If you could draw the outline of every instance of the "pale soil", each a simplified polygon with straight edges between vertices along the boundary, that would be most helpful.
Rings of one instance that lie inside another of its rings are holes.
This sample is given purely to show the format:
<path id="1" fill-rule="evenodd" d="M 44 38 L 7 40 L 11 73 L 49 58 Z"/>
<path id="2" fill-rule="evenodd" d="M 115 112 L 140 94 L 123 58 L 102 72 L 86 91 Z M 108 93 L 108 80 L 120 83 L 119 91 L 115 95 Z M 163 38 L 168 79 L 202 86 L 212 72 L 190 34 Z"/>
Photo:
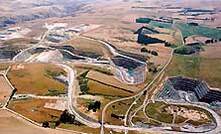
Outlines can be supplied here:
<path id="1" fill-rule="evenodd" d="M 44 108 L 52 109 L 54 110 L 65 111 L 63 110 L 67 109 L 67 101 L 65 100 L 57 100 L 54 102 L 46 102 L 44 106 Z"/>
<path id="2" fill-rule="evenodd" d="M 4 104 L 6 102 L 12 91 L 12 89 L 5 79 L 1 74 L 0 76 L 0 105 Z"/>
<path id="3" fill-rule="evenodd" d="M 88 99 L 96 101 L 100 101 L 105 98 L 102 96 L 86 95 L 81 95 L 77 97 L 83 99 Z"/>
<path id="4" fill-rule="evenodd" d="M 47 129 L 40 127 L 34 125 L 28 122 L 20 117 L 16 116 L 9 112 L 5 110 L 0 110 L 0 121 L 1 119 L 0 126 L 0 134 L 75 134 L 73 133 L 60 131 L 51 129 Z"/>

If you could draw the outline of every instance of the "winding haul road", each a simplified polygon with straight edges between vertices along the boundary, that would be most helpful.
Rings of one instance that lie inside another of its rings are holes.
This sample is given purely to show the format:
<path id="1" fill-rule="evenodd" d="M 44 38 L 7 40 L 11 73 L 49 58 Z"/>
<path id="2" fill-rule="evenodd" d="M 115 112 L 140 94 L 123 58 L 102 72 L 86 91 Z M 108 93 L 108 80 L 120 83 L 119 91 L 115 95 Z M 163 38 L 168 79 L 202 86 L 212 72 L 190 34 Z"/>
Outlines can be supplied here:
<path id="1" fill-rule="evenodd" d="M 155 132 L 166 133 L 171 133 L 171 131 L 169 131 L 159 128 L 143 128 L 131 127 L 115 125 L 111 125 L 104 123 L 105 113 L 110 105 L 117 102 L 130 99 L 135 99 L 135 100 L 131 105 L 128 110 L 126 114 L 126 119 L 127 121 L 128 114 L 130 109 L 136 102 L 144 92 L 148 90 L 151 86 L 160 76 L 165 70 L 166 68 L 170 63 L 172 59 L 173 55 L 173 51 L 172 50 L 170 59 L 164 67 L 150 83 L 141 91 L 135 95 L 128 97 L 115 100 L 107 104 L 102 111 L 102 115 L 101 124 L 97 122 L 94 122 L 83 117 L 81 115 L 76 109 L 73 104 L 76 100 L 75 92 L 76 86 L 75 82 L 76 78 L 76 71 L 75 71 L 65 63 L 61 63 L 51 62 L 49 63 L 52 63 L 63 68 L 68 74 L 68 94 L 67 98 L 68 104 L 68 111 L 75 116 L 77 120 L 86 125 L 93 128 L 101 128 L 100 134 L 104 134 L 104 128 L 117 129 L 125 131 L 132 130 L 143 132 L 150 132 L 157 133 Z M 14 57 L 12 62 L 16 63 L 16 62 L 19 58 L 23 54 L 27 51 L 37 47 L 42 44 L 42 43 L 49 32 L 51 30 L 49 29 L 42 35 L 41 39 L 38 44 L 23 50 L 17 55 Z M 88 39 L 97 41 L 103 44 L 115 55 L 121 56 L 129 59 L 134 60 L 143 64 L 147 64 L 136 59 L 120 54 L 109 44 L 103 41 L 98 40 L 90 38 L 85 37 L 83 37 Z M 216 133 L 221 131 L 221 125 L 220 120 L 221 120 L 213 110 L 209 109 L 207 109 L 218 121 L 216 121 L 217 125 L 216 129 L 210 132 L 211 134 Z M 175 132 L 178 133 L 184 133 L 182 132 Z M 191 104 L 189 105 L 193 105 L 195 104 Z M 127 125 L 126 123 L 125 121 L 125 125 Z M 186 105 L 186 104 L 187 103 L 183 104 Z M 202 106 L 197 106 L 200 107 Z"/>
<path id="2" fill-rule="evenodd" d="M 100 126 L 100 124 L 95 122 L 90 121 L 81 116 L 76 110 L 74 106 L 73 105 L 74 103 L 73 102 L 77 100 L 73 100 L 73 98 L 76 99 L 76 97 L 72 95 L 76 95 L 74 93 L 74 89 L 76 89 L 74 81 L 75 79 L 76 81 L 75 75 L 76 77 L 76 71 L 75 71 L 70 67 L 69 66 L 64 64 L 59 64 L 59 63 L 55 65 L 62 67 L 67 73 L 68 71 L 68 112 L 74 115 L 75 115 L 76 119 L 82 123 L 90 127 L 95 128 L 99 128 Z M 75 88 L 73 88 L 74 86 Z"/>
<path id="3" fill-rule="evenodd" d="M 116 100 L 115 100 L 111 102 L 106 105 L 105 106 L 102 112 L 101 128 L 100 134 L 104 134 L 104 127 L 106 127 L 106 125 L 104 125 L 105 112 L 106 112 L 108 107 L 114 103 L 126 100 L 132 99 L 138 97 L 138 99 L 140 95 L 141 97 L 143 93 L 149 89 L 160 76 L 165 70 L 172 60 L 173 56 L 173 50 L 172 50 L 170 58 L 167 63 L 164 67 L 151 82 L 140 92 L 139 93 L 129 97 L 123 98 Z M 127 118 L 129 111 L 132 106 L 130 106 L 127 112 L 126 113 L 125 120 L 127 120 Z M 137 98 L 136 100 L 131 104 L 131 105 L 135 104 L 133 103 L 136 102 Z M 127 122 L 123 123 L 126 124 L 126 123 Z"/>

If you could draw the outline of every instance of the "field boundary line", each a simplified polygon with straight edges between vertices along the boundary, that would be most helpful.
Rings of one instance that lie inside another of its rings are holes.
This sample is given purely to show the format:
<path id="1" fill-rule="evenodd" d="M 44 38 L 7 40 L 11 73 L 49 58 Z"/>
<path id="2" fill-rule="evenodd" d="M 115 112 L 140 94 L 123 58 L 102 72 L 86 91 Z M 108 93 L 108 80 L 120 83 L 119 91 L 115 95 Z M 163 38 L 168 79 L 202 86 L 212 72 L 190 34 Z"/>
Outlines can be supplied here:
<path id="1" fill-rule="evenodd" d="M 15 115 L 20 117 L 24 119 L 30 123 L 36 126 L 42 127 L 42 125 L 41 124 L 34 121 L 26 117 L 19 113 L 17 113 L 17 112 L 6 107 L 4 108 L 2 108 L 14 114 Z"/>

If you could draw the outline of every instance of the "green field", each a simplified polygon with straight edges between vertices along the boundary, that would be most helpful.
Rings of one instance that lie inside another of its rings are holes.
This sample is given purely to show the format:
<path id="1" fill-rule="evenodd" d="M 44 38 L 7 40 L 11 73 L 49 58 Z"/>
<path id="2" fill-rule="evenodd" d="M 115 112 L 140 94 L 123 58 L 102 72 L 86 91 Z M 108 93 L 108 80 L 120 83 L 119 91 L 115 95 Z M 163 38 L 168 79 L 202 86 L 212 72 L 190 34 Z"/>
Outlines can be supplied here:
<path id="1" fill-rule="evenodd" d="M 116 102 L 110 105 L 107 110 L 105 116 L 105 122 L 108 122 L 109 124 L 116 125 L 123 125 L 124 123 L 125 122 L 121 119 L 118 119 L 111 116 L 111 114 L 114 114 L 118 116 L 124 116 L 126 113 L 131 104 L 133 103 L 135 99 L 134 98 L 132 99 L 125 100 L 118 102 Z"/>
<path id="2" fill-rule="evenodd" d="M 168 77 L 169 76 L 183 76 L 188 77 L 195 78 L 206 81 L 211 87 L 221 88 L 221 59 L 209 59 L 198 56 L 190 56 L 174 55 L 172 62 L 168 67 L 166 71 Z"/>
<path id="3" fill-rule="evenodd" d="M 155 21 L 151 21 L 149 24 L 150 26 L 155 27 L 163 28 L 170 29 L 172 28 L 172 24 L 170 23 L 166 23 Z"/>
<path id="4" fill-rule="evenodd" d="M 221 59 L 212 59 L 202 58 L 202 61 L 200 65 L 200 77 L 201 79 L 206 81 L 211 87 L 220 88 L 221 88 Z"/>
<path id="5" fill-rule="evenodd" d="M 176 26 L 176 27 L 180 29 L 183 35 L 183 37 L 186 37 L 194 35 L 198 35 L 207 37 L 211 38 L 220 39 L 221 37 L 221 30 L 213 28 L 211 28 L 203 26 L 192 26 L 188 24 L 181 23 L 177 23 Z"/>
<path id="6" fill-rule="evenodd" d="M 136 23 L 151 23 L 149 22 L 153 19 L 147 18 L 138 18 L 137 20 L 136 18 Z"/>
<path id="7" fill-rule="evenodd" d="M 171 29 L 172 27 L 172 23 L 166 23 L 153 20 L 150 18 L 137 18 L 136 21 L 136 23 L 144 23 L 148 24 L 153 27 L 158 27 L 162 28 Z"/>
<path id="8" fill-rule="evenodd" d="M 175 49 L 174 53 L 184 55 L 189 55 L 199 52 L 203 50 L 203 47 L 200 45 L 196 45 L 192 46 L 184 45 L 185 46 L 181 46 Z"/>
<path id="9" fill-rule="evenodd" d="M 161 122 L 168 123 L 172 123 L 173 117 L 173 115 L 162 111 L 166 106 L 167 108 L 167 104 L 166 104 L 162 102 L 155 102 L 157 103 L 152 103 L 148 104 L 146 108 L 146 112 L 148 116 Z"/>
<path id="10" fill-rule="evenodd" d="M 172 76 L 178 76 L 176 75 L 181 76 L 192 77 L 194 78 L 199 77 L 199 70 L 200 66 L 201 58 L 197 56 L 186 56 L 178 55 L 174 55 L 172 62 L 168 67 L 166 73 L 167 71 L 167 75 Z"/>
<path id="11" fill-rule="evenodd" d="M 156 101 L 158 102 L 153 103 L 149 103 L 146 108 L 146 112 L 147 116 L 155 120 L 165 123 L 172 123 L 174 115 L 167 112 L 166 113 L 166 108 L 167 108 L 171 106 L 179 108 L 177 109 L 184 108 L 185 108 L 189 110 L 194 110 L 199 111 L 206 114 L 209 118 L 207 119 L 200 119 L 196 121 L 189 119 L 191 118 L 186 118 L 179 115 L 175 115 L 175 120 L 173 120 L 177 123 L 182 123 L 187 120 L 188 120 L 188 123 L 193 124 L 191 125 L 197 126 L 205 124 L 211 123 L 211 119 L 212 117 L 209 112 L 203 109 L 197 107 L 189 106 L 175 105 L 165 104 L 167 103 Z"/>

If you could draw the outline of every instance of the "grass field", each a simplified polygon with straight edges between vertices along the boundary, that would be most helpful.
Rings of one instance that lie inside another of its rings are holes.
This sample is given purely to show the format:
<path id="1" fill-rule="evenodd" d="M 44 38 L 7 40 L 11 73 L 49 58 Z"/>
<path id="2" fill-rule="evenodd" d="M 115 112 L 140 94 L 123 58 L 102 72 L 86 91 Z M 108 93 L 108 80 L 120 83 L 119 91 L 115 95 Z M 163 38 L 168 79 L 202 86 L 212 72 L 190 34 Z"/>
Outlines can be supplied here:
<path id="1" fill-rule="evenodd" d="M 164 109 L 167 105 L 165 103 L 161 102 L 157 102 L 155 103 L 151 103 L 147 105 L 146 110 L 147 115 L 152 118 L 160 121 L 166 123 L 172 123 L 173 117 L 173 115 L 172 114 L 168 114 L 168 113 L 162 111 L 162 109 Z"/>
<path id="2" fill-rule="evenodd" d="M 173 59 L 171 64 L 168 67 L 166 71 L 168 76 L 182 76 L 196 78 L 206 81 L 211 87 L 221 88 L 221 59 L 215 59 L 207 58 L 199 56 L 187 56 L 175 55 Z"/>
<path id="3" fill-rule="evenodd" d="M 153 38 L 155 38 L 168 42 L 172 44 L 176 44 L 176 40 L 175 39 L 172 35 L 166 34 L 149 34 L 151 35 L 147 35 Z"/>
<path id="4" fill-rule="evenodd" d="M 86 72 L 87 71 L 89 70 L 82 68 L 73 68 L 76 69 L 77 75 L 76 73 L 77 77 Z"/>
<path id="5" fill-rule="evenodd" d="M 122 116 L 124 119 L 124 116 L 126 113 L 128 109 L 131 104 L 132 102 L 133 104 L 134 99 L 128 99 L 130 100 L 126 100 L 114 103 L 108 107 L 108 108 L 105 115 L 105 122 L 108 122 L 109 124 L 118 125 L 123 125 L 124 123 L 123 119 L 118 119 L 111 116 L 111 114 L 114 114 L 118 116 Z"/>
<path id="6" fill-rule="evenodd" d="M 213 28 L 211 28 L 203 26 L 192 26 L 188 24 L 181 23 L 177 23 L 176 25 L 178 29 L 179 28 L 180 29 L 183 35 L 183 37 L 186 37 L 194 35 L 198 35 L 207 37 L 211 38 L 220 39 L 221 37 L 221 30 Z"/>
<path id="7" fill-rule="evenodd" d="M 171 44 L 172 46 L 170 47 L 174 47 L 182 45 L 182 41 L 183 39 L 181 37 L 181 32 L 180 34 L 179 30 L 172 28 L 172 24 L 168 23 L 159 22 L 155 21 L 151 21 L 151 23 L 149 25 L 154 28 L 158 30 L 159 32 L 160 30 L 160 34 L 153 34 L 148 36 L 159 39 L 167 42 Z"/>
<path id="8" fill-rule="evenodd" d="M 145 85 L 146 84 L 150 82 L 153 76 L 149 73 L 148 72 L 147 77 L 144 83 L 137 85 L 128 85 L 124 83 L 123 83 L 117 79 L 116 78 L 114 75 L 109 75 L 96 71 L 91 70 L 87 75 L 87 79 L 88 78 L 91 80 L 98 82 L 107 87 L 111 87 L 113 89 L 118 89 L 123 91 L 119 91 L 123 93 L 128 92 L 127 95 L 132 94 L 130 93 L 135 93 L 141 90 Z M 100 90 L 101 89 L 97 89 L 100 87 L 96 87 L 96 89 Z M 109 92 L 108 90 L 107 92 Z"/>
<path id="9" fill-rule="evenodd" d="M 88 63 L 83 64 L 85 63 L 82 63 L 78 64 L 74 64 L 74 68 L 77 68 L 79 71 L 79 69 L 83 69 L 87 71 L 88 70 L 92 70 L 102 73 L 109 75 L 113 75 L 113 73 L 109 66 L 110 65 L 101 65 L 103 66 L 99 65 L 101 66 L 86 64 Z"/>
<path id="10" fill-rule="evenodd" d="M 132 89 L 129 85 L 122 83 L 118 80 L 112 75 L 108 75 L 100 72 L 91 70 L 87 75 L 87 78 L 89 78 L 88 87 L 89 85 L 89 93 L 100 94 L 114 96 L 127 96 L 132 95 L 133 92 L 139 91 L 139 88 L 134 86 L 133 89 L 132 91 Z"/>
<path id="11" fill-rule="evenodd" d="M 153 27 L 158 27 L 162 28 L 171 29 L 172 28 L 172 24 L 171 23 L 167 23 L 155 21 L 152 21 L 148 24 Z"/>
<path id="12" fill-rule="evenodd" d="M 62 131 L 53 129 L 49 129 L 41 127 L 36 126 L 32 124 L 27 121 L 24 120 L 24 119 L 13 114 L 8 111 L 4 110 L 0 110 L 0 120 L 1 120 L 0 124 L 1 134 L 34 134 L 67 134 L 72 134 L 74 133 Z"/>
<path id="13" fill-rule="evenodd" d="M 91 40 L 79 37 L 75 38 L 67 42 L 67 43 L 71 45 L 75 48 L 81 50 L 85 52 L 91 52 L 101 55 L 106 58 L 111 57 L 112 55 L 112 53 L 102 44 L 96 41 Z"/>
<path id="14" fill-rule="evenodd" d="M 57 100 L 52 100 L 34 99 L 26 99 L 28 100 L 24 100 L 12 101 L 10 102 L 8 107 L 13 110 L 30 119 L 34 121 L 39 123 L 43 123 L 45 121 L 52 122 L 58 120 L 62 112 L 63 111 L 54 110 L 46 108 L 44 108 L 45 103 L 48 102 L 53 102 Z"/>
<path id="15" fill-rule="evenodd" d="M 204 119 L 202 118 L 198 120 L 193 120 L 190 115 L 189 118 L 186 118 L 179 115 L 175 115 L 175 120 L 173 120 L 177 123 L 182 123 L 187 120 L 188 120 L 188 123 L 193 124 L 191 125 L 197 126 L 205 124 L 207 124 L 211 123 L 211 117 L 212 117 L 209 112 L 203 109 L 195 107 L 189 106 L 173 105 L 167 104 L 163 102 L 156 102 L 154 103 L 149 103 L 146 108 L 146 112 L 148 116 L 149 117 L 158 121 L 165 123 L 172 123 L 174 115 L 167 112 L 166 111 L 165 109 L 169 107 L 186 108 L 186 110 L 194 110 L 203 113 L 208 117 L 208 119 Z"/>
<path id="16" fill-rule="evenodd" d="M 80 111 L 91 118 L 97 120 L 97 121 L 101 120 L 101 117 L 102 111 L 106 104 L 107 104 L 111 101 L 117 99 L 117 97 L 100 96 L 96 95 L 97 96 L 91 96 L 91 98 L 88 94 L 86 97 L 82 98 L 78 98 L 77 101 L 77 107 L 79 111 Z M 93 110 L 88 111 L 88 107 L 91 102 L 95 102 L 93 101 L 97 101 L 101 102 L 101 105 L 99 110 L 98 108 L 96 112 L 91 111 Z"/>
<path id="17" fill-rule="evenodd" d="M 188 56 L 174 55 L 172 62 L 169 66 L 168 65 L 167 71 L 166 71 L 169 76 L 175 76 L 179 75 L 188 77 L 192 77 L 195 78 L 199 76 L 199 72 L 200 66 L 201 58 L 197 56 Z"/>
<path id="18" fill-rule="evenodd" d="M 89 80 L 88 82 L 88 86 L 89 88 L 88 93 L 91 94 L 98 95 L 111 96 L 126 97 L 132 95 L 132 93 L 121 89 L 106 85 L 103 84 L 93 80 Z"/>
<path id="19" fill-rule="evenodd" d="M 18 90 L 17 93 L 26 94 L 46 95 L 50 94 L 50 90 L 51 92 L 52 90 L 58 93 L 65 93 L 65 85 L 53 79 L 53 75 L 64 74 L 66 73 L 61 69 L 53 65 L 49 64 L 26 64 L 22 65 L 19 65 L 24 67 L 18 69 L 17 65 L 13 65 L 12 69 L 9 71 L 8 75 L 7 75 L 10 81 L 17 89 Z"/>
<path id="20" fill-rule="evenodd" d="M 6 70 L 10 65 L 8 62 L 8 64 L 6 63 L 1 63 L 0 66 L 0 71 Z"/>
<path id="21" fill-rule="evenodd" d="M 91 128 L 85 125 L 80 125 L 66 124 L 61 123 L 59 126 L 59 128 L 61 128 L 69 130 L 77 131 L 90 134 L 96 134 L 100 133 L 100 129 L 98 128 Z"/>
<path id="22" fill-rule="evenodd" d="M 221 59 L 209 59 L 203 58 L 201 63 L 200 66 L 200 79 L 202 79 L 206 81 L 211 87 L 214 87 L 221 88 Z"/>
<path id="23" fill-rule="evenodd" d="M 1 131 L 0 133 L 3 134 L 18 134 L 18 132 L 24 134 L 39 134 L 39 133 L 43 134 L 47 134 L 46 131 L 43 130 L 36 127 L 34 127 L 30 125 L 25 124 L 25 123 L 17 118 L 11 113 L 5 110 L 0 110 L 0 121 L 1 119 L 0 126 Z"/>
<path id="24" fill-rule="evenodd" d="M 2 107 L 5 103 L 9 97 L 12 91 L 12 89 L 8 83 L 2 75 L 0 75 L 0 107 Z"/>
<path id="25" fill-rule="evenodd" d="M 147 117 L 145 116 L 143 110 L 141 110 L 137 112 L 136 116 L 133 117 L 132 122 L 135 124 L 139 122 L 142 122 L 144 124 L 156 126 L 160 126 L 162 124 L 149 118 L 145 118 Z"/>

